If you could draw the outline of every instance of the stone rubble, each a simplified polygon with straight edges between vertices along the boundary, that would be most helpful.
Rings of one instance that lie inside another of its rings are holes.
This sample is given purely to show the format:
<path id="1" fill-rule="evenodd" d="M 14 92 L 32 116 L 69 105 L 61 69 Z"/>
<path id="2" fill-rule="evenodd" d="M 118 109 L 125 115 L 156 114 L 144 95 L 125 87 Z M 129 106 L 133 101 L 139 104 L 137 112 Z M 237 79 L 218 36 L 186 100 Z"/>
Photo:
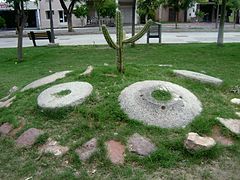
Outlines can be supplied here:
<path id="1" fill-rule="evenodd" d="M 7 122 L 3 124 L 0 126 L 0 135 L 8 135 L 13 128 L 13 126 L 9 123 Z"/>
<path id="2" fill-rule="evenodd" d="M 17 147 L 24 148 L 29 148 L 33 145 L 34 145 L 39 136 L 43 134 L 44 132 L 41 130 L 34 128 L 30 128 L 17 138 L 16 143 Z"/>
<path id="3" fill-rule="evenodd" d="M 144 137 L 137 133 L 134 134 L 129 138 L 128 143 L 128 147 L 129 151 L 136 153 L 142 156 L 147 156 L 149 155 L 156 150 L 156 146 L 152 143 L 150 139 Z"/>
<path id="4" fill-rule="evenodd" d="M 69 148 L 68 147 L 59 145 L 59 143 L 58 142 L 53 140 L 50 138 L 49 138 L 46 143 L 42 146 L 40 148 L 40 153 L 50 153 L 56 156 L 61 156 L 65 154 L 69 151 Z"/>
<path id="5" fill-rule="evenodd" d="M 188 150 L 198 151 L 199 150 L 207 150 L 211 148 L 216 145 L 216 143 L 214 139 L 210 137 L 202 137 L 197 134 L 198 133 L 191 132 L 189 134 L 188 132 L 187 138 L 184 143 L 185 148 Z"/>
<path id="6" fill-rule="evenodd" d="M 95 138 L 93 138 L 87 142 L 81 146 L 82 147 L 76 149 L 75 151 L 78 155 L 80 159 L 80 160 L 85 161 L 89 159 L 97 150 L 97 139 Z"/>
<path id="7" fill-rule="evenodd" d="M 124 163 L 125 150 L 125 146 L 123 145 L 119 142 L 113 140 L 109 140 L 111 141 L 106 142 L 107 152 L 107 156 L 113 164 L 115 164 L 119 165 Z"/>

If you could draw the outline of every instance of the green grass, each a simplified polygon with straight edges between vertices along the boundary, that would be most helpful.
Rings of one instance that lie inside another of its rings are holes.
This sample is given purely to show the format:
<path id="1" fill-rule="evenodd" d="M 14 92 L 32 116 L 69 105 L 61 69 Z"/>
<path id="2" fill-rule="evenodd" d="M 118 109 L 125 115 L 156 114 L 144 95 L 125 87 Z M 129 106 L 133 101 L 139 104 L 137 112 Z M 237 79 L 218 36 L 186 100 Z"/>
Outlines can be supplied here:
<path id="1" fill-rule="evenodd" d="M 221 126 L 225 135 L 234 138 L 235 146 L 228 148 L 219 145 L 210 151 L 193 154 L 186 151 L 183 146 L 183 142 L 187 133 L 193 131 L 203 135 L 211 135 L 211 128 L 216 125 L 222 126 L 216 121 L 216 117 L 236 118 L 235 112 L 240 109 L 229 102 L 231 98 L 240 96 L 230 92 L 232 88 L 240 85 L 239 71 L 240 67 L 240 44 L 227 44 L 223 47 L 218 47 L 214 44 L 188 44 L 184 45 L 138 45 L 134 48 L 128 47 L 124 50 L 124 57 L 126 65 L 126 73 L 122 75 L 116 72 L 114 51 L 104 46 L 89 46 L 24 48 L 24 62 L 16 65 L 16 49 L 0 49 L 0 97 L 5 96 L 10 88 L 15 85 L 19 87 L 23 87 L 34 80 L 58 71 L 69 70 L 75 70 L 65 78 L 48 85 L 21 93 L 17 93 L 17 98 L 9 109 L 0 109 L 0 124 L 7 121 L 13 123 L 17 128 L 20 119 L 24 119 L 26 123 L 23 129 L 16 135 L 31 127 L 42 129 L 47 135 L 41 137 L 36 145 L 31 149 L 21 150 L 14 147 L 14 138 L 6 137 L 0 137 L 0 179 L 24 179 L 30 177 L 37 179 L 142 179 L 174 178 L 185 179 L 189 176 L 208 179 L 227 176 L 226 179 L 238 178 L 240 161 L 240 143 L 239 136 L 235 136 Z M 159 80 L 172 82 L 187 88 L 199 98 L 203 105 L 203 111 L 197 118 L 184 129 L 164 129 L 145 125 L 130 119 L 121 110 L 118 101 L 118 96 L 123 89 L 132 83 L 144 80 Z M 83 81 L 91 83 L 94 88 L 93 94 L 83 104 L 73 108 L 50 111 L 44 111 L 37 106 L 37 97 L 44 90 L 52 85 L 72 81 Z M 138 133 L 151 139 L 159 149 L 150 156 L 143 158 L 126 151 L 125 166 L 113 166 L 106 157 L 106 152 L 104 144 L 107 140 L 114 139 L 120 141 L 126 145 L 128 138 L 134 133 Z M 177 77 L 172 73 L 173 68 L 191 70 L 199 72 L 204 71 L 208 74 L 223 79 L 225 84 L 218 87 L 183 78 Z M 59 158 L 49 155 L 38 156 L 38 147 L 45 141 L 48 136 L 71 148 L 65 156 Z M 84 163 L 79 160 L 74 150 L 93 137 L 98 137 L 99 152 L 88 161 Z M 87 77 L 79 76 L 89 64 L 95 68 L 91 76 Z M 159 67 L 158 64 L 172 64 L 174 68 L 164 67 Z M 107 62 L 110 66 L 103 66 Z M 110 73 L 117 76 L 109 76 Z"/>
<path id="2" fill-rule="evenodd" d="M 151 95 L 152 97 L 158 101 L 167 101 L 171 100 L 172 97 L 170 93 L 166 91 L 162 90 L 154 90 Z"/>
<path id="3" fill-rule="evenodd" d="M 72 92 L 69 90 L 64 90 L 59 92 L 55 94 L 53 95 L 57 97 L 62 97 L 70 94 Z"/>

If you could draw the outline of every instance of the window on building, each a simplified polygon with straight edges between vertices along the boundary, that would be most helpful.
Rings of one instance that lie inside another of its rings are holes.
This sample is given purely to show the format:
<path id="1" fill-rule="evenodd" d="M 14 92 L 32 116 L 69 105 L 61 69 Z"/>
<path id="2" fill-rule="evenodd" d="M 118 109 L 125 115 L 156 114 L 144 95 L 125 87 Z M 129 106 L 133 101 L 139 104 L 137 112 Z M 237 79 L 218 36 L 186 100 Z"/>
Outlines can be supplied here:
<path id="1" fill-rule="evenodd" d="M 59 11 L 59 21 L 60 23 L 64 23 L 67 22 L 67 15 L 63 12 L 65 11 Z"/>
<path id="2" fill-rule="evenodd" d="M 50 19 L 50 11 L 46 11 L 46 19 Z M 54 11 L 52 11 L 53 16 L 54 15 Z"/>

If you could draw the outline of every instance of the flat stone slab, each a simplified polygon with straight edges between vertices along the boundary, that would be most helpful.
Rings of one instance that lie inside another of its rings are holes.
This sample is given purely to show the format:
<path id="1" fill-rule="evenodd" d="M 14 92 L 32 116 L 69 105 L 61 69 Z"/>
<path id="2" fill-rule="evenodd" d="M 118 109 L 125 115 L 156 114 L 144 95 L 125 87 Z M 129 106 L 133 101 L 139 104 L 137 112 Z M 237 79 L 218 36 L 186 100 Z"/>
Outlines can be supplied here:
<path id="1" fill-rule="evenodd" d="M 107 150 L 107 155 L 110 160 L 113 164 L 123 164 L 124 162 L 125 146 L 123 145 L 119 142 L 113 140 L 109 140 L 111 141 L 106 142 Z"/>
<path id="2" fill-rule="evenodd" d="M 88 66 L 86 70 L 81 74 L 79 75 L 82 76 L 88 76 L 92 74 L 90 73 L 92 73 L 94 69 L 93 66 Z"/>
<path id="3" fill-rule="evenodd" d="M 222 124 L 232 132 L 236 134 L 240 134 L 240 120 L 236 119 L 226 119 L 218 117 L 217 120 L 220 120 L 218 121 Z"/>
<path id="4" fill-rule="evenodd" d="M 58 142 L 53 140 L 50 137 L 47 142 L 42 146 L 40 148 L 40 152 L 43 153 L 50 153 L 56 156 L 61 156 L 65 154 L 69 151 L 69 148 L 68 147 L 59 145 L 59 143 Z"/>
<path id="5" fill-rule="evenodd" d="M 240 105 L 240 99 L 238 98 L 233 98 L 232 100 L 231 98 L 231 103 L 238 105 Z"/>
<path id="6" fill-rule="evenodd" d="M 223 81 L 221 79 L 206 75 L 201 73 L 185 70 L 175 70 L 173 71 L 176 75 L 192 79 L 197 80 L 204 83 L 208 83 L 218 85 L 222 84 Z"/>
<path id="7" fill-rule="evenodd" d="M 188 132 L 187 138 L 184 143 L 185 148 L 189 150 L 193 150 L 195 151 L 202 150 L 206 150 L 211 148 L 216 145 L 216 143 L 214 139 L 210 137 L 202 137 L 197 134 L 198 133 L 191 132 L 189 134 Z"/>
<path id="8" fill-rule="evenodd" d="M 5 101 L 9 99 L 11 95 L 18 91 L 18 87 L 17 86 L 13 86 L 9 91 L 8 95 L 0 99 L 0 103 L 1 102 Z"/>
<path id="9" fill-rule="evenodd" d="M 75 151 L 78 155 L 80 159 L 80 160 L 85 161 L 89 159 L 97 150 L 97 139 L 95 138 L 93 138 L 87 142 L 81 146 L 82 147 L 76 149 Z"/>
<path id="10" fill-rule="evenodd" d="M 38 137 L 44 133 L 43 131 L 35 128 L 31 128 L 26 131 L 20 136 L 18 138 L 16 141 L 16 143 L 17 147 L 26 148 L 28 148 L 32 146 L 36 141 Z"/>
<path id="11" fill-rule="evenodd" d="M 43 108 L 48 108 L 50 109 L 59 108 L 78 105 L 84 102 L 84 101 L 91 93 L 93 89 L 92 85 L 86 82 L 69 82 L 67 83 L 59 84 L 51 87 L 45 90 L 38 96 L 37 100 L 38 106 L 42 107 Z M 70 91 L 70 93 L 62 96 L 57 95 L 57 94 L 63 91 Z"/>
<path id="12" fill-rule="evenodd" d="M 129 138 L 128 143 L 128 147 L 129 151 L 136 153 L 142 156 L 147 156 L 152 153 L 152 152 L 156 150 L 156 146 L 151 142 L 151 140 L 142 136 L 137 133 L 134 134 Z"/>
<path id="13" fill-rule="evenodd" d="M 14 102 L 12 101 L 16 99 L 16 96 L 15 96 L 13 97 L 12 97 L 8 99 L 3 102 L 0 102 L 0 108 L 6 108 L 10 107 L 10 105 Z"/>
<path id="14" fill-rule="evenodd" d="M 0 128 L 0 135 L 8 135 L 13 128 L 13 126 L 12 125 L 8 123 L 5 123 L 1 125 Z"/>
<path id="15" fill-rule="evenodd" d="M 141 81 L 133 84 L 125 88 L 121 93 L 119 97 L 119 101 L 122 109 L 130 118 L 144 123 L 148 125 L 152 125 L 164 128 L 184 127 L 193 120 L 196 116 L 200 114 L 202 110 L 202 106 L 201 103 L 195 95 L 188 90 L 178 85 L 169 82 L 161 81 Z M 156 90 L 168 91 L 172 97 L 170 101 L 159 101 L 153 98 L 151 94 Z"/>
<path id="16" fill-rule="evenodd" d="M 49 84 L 56 81 L 56 80 L 64 78 L 68 73 L 73 72 L 71 71 L 60 71 L 62 72 L 57 72 L 53 74 L 42 78 L 35 81 L 34 81 L 26 86 L 22 89 L 21 88 L 21 92 L 31 89 L 34 89 L 44 85 Z"/>

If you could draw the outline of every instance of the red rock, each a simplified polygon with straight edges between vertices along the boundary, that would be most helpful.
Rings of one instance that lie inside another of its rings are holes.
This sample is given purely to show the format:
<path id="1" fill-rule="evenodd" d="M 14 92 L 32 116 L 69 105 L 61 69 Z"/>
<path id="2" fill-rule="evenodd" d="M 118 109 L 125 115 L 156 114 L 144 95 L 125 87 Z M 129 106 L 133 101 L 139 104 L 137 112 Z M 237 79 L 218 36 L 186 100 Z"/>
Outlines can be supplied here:
<path id="1" fill-rule="evenodd" d="M 91 157 L 97 150 L 97 139 L 95 138 L 93 138 L 87 142 L 80 147 L 81 148 L 76 149 L 76 151 L 75 151 L 78 155 L 80 159 L 80 160 L 85 161 Z"/>
<path id="2" fill-rule="evenodd" d="M 16 141 L 17 147 L 31 147 L 36 141 L 38 137 L 42 134 L 43 134 L 43 131 L 35 128 L 31 128 L 26 131 L 20 136 L 18 138 Z"/>
<path id="3" fill-rule="evenodd" d="M 119 142 L 113 140 L 109 140 L 111 141 L 106 142 L 107 150 L 107 155 L 109 159 L 110 159 L 113 164 L 123 164 L 124 162 L 124 156 L 125 150 L 125 146 L 123 145 Z"/>
<path id="4" fill-rule="evenodd" d="M 0 125 L 0 135 L 7 135 L 13 128 L 13 126 L 12 125 L 8 123 L 4 123 L 1 127 Z"/>

